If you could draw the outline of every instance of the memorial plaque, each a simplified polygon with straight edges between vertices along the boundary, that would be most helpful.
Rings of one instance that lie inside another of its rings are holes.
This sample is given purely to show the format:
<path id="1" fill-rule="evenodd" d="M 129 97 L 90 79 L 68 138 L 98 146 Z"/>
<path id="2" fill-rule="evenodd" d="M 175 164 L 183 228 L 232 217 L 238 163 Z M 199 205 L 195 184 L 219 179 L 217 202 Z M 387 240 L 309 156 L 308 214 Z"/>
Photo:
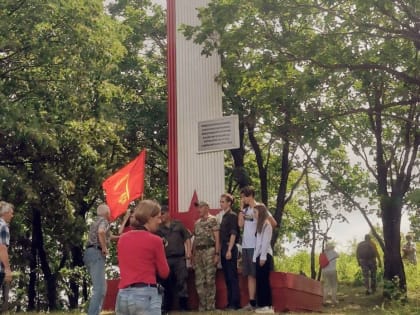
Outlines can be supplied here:
<path id="1" fill-rule="evenodd" d="M 201 153 L 212 151 L 216 151 L 239 148 L 239 121 L 237 115 L 233 115 L 218 119 L 202 121 L 198 123 L 198 152 Z"/>

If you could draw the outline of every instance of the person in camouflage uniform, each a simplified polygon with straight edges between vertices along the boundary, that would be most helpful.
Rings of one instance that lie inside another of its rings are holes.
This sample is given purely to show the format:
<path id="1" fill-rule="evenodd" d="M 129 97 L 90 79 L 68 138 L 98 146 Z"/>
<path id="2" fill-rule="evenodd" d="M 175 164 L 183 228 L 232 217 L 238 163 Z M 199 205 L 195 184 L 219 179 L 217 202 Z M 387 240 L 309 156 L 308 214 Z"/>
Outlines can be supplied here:
<path id="1" fill-rule="evenodd" d="M 217 265 L 219 260 L 220 251 L 219 230 L 219 225 L 216 219 L 216 217 L 209 214 L 209 205 L 205 202 L 200 202 L 196 204 L 199 211 L 199 219 L 195 222 L 194 229 L 193 254 L 193 261 L 192 261 L 195 273 L 195 284 L 199 300 L 199 311 L 211 311 L 215 309 L 215 303 L 216 285 L 215 281 Z"/>
<path id="2" fill-rule="evenodd" d="M 376 285 L 377 283 L 376 278 L 377 270 L 377 266 L 381 267 L 381 260 L 375 244 L 373 242 L 369 234 L 367 234 L 362 242 L 359 243 L 356 250 L 356 255 L 359 266 L 361 267 L 364 280 L 364 284 L 366 289 L 366 295 L 376 292 Z M 376 262 L 376 261 L 378 261 L 378 266 Z"/>

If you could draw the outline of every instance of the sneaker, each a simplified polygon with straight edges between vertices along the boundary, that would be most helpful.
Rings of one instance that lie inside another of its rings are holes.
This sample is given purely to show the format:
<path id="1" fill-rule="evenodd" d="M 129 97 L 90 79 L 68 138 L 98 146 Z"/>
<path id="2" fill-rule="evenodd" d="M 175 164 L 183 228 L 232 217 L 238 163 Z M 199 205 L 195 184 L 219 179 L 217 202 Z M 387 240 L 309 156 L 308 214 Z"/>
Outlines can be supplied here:
<path id="1" fill-rule="evenodd" d="M 243 311 L 253 311 L 254 309 L 254 307 L 250 304 L 248 302 L 248 304 L 241 308 L 240 310 Z"/>
<path id="2" fill-rule="evenodd" d="M 265 307 L 256 308 L 255 312 L 258 313 L 263 313 L 267 314 L 270 313 L 270 314 L 274 313 L 274 312 L 273 308 L 269 306 L 265 306 Z"/>

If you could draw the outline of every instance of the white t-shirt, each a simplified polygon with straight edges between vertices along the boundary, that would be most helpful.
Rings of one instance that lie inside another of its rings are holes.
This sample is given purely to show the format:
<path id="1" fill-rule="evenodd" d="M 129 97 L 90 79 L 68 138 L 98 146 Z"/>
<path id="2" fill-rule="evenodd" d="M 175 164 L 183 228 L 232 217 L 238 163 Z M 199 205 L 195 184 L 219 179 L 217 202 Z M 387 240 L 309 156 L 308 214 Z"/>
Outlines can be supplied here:
<path id="1" fill-rule="evenodd" d="M 221 224 L 223 217 L 225 213 L 225 211 L 224 210 L 220 210 L 216 215 L 216 219 L 219 225 Z"/>
<path id="2" fill-rule="evenodd" d="M 254 212 L 253 214 L 254 209 L 252 207 L 248 207 L 243 210 L 244 216 L 243 236 L 242 237 L 242 248 L 245 249 L 254 249 L 256 244 L 256 233 L 257 221 L 254 217 Z"/>

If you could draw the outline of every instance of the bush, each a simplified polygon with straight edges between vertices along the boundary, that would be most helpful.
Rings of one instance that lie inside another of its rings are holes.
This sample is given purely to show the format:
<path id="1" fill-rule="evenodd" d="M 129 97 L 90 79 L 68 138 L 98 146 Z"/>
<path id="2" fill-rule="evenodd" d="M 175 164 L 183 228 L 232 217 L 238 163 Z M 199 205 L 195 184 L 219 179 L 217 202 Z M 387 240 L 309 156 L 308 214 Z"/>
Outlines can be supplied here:
<path id="1" fill-rule="evenodd" d="M 307 275 L 311 274 L 310 258 L 310 254 L 304 251 L 301 251 L 297 253 L 289 257 L 290 256 L 275 257 L 275 271 L 287 272 L 296 273 L 304 273 Z M 344 254 L 340 254 L 340 256 L 337 260 L 337 269 L 338 277 L 340 282 L 353 283 L 356 285 L 363 285 L 363 279 L 360 268 L 357 263 L 356 258 L 352 255 Z M 318 262 L 318 254 L 316 254 L 316 267 L 317 273 L 319 269 Z"/>
<path id="2" fill-rule="evenodd" d="M 354 286 L 363 286 L 363 278 L 360 266 L 357 264 L 356 256 L 344 253 L 340 253 L 340 256 L 337 260 L 337 270 L 339 282 L 342 282 L 350 284 Z M 275 257 L 274 261 L 275 267 L 275 271 L 288 272 L 297 274 L 302 273 L 309 275 L 311 274 L 310 257 L 310 253 L 303 251 L 301 251 L 291 256 L 285 256 Z M 405 263 L 405 270 L 407 282 L 407 287 L 408 291 L 416 292 L 420 292 L 420 285 L 419 266 Z M 384 287 L 388 287 L 392 285 L 390 284 L 385 285 L 383 279 L 383 269 L 379 267 L 377 275 L 377 282 L 378 286 L 384 285 Z M 319 268 L 317 258 L 319 254 L 316 254 L 316 269 L 318 272 Z"/>

